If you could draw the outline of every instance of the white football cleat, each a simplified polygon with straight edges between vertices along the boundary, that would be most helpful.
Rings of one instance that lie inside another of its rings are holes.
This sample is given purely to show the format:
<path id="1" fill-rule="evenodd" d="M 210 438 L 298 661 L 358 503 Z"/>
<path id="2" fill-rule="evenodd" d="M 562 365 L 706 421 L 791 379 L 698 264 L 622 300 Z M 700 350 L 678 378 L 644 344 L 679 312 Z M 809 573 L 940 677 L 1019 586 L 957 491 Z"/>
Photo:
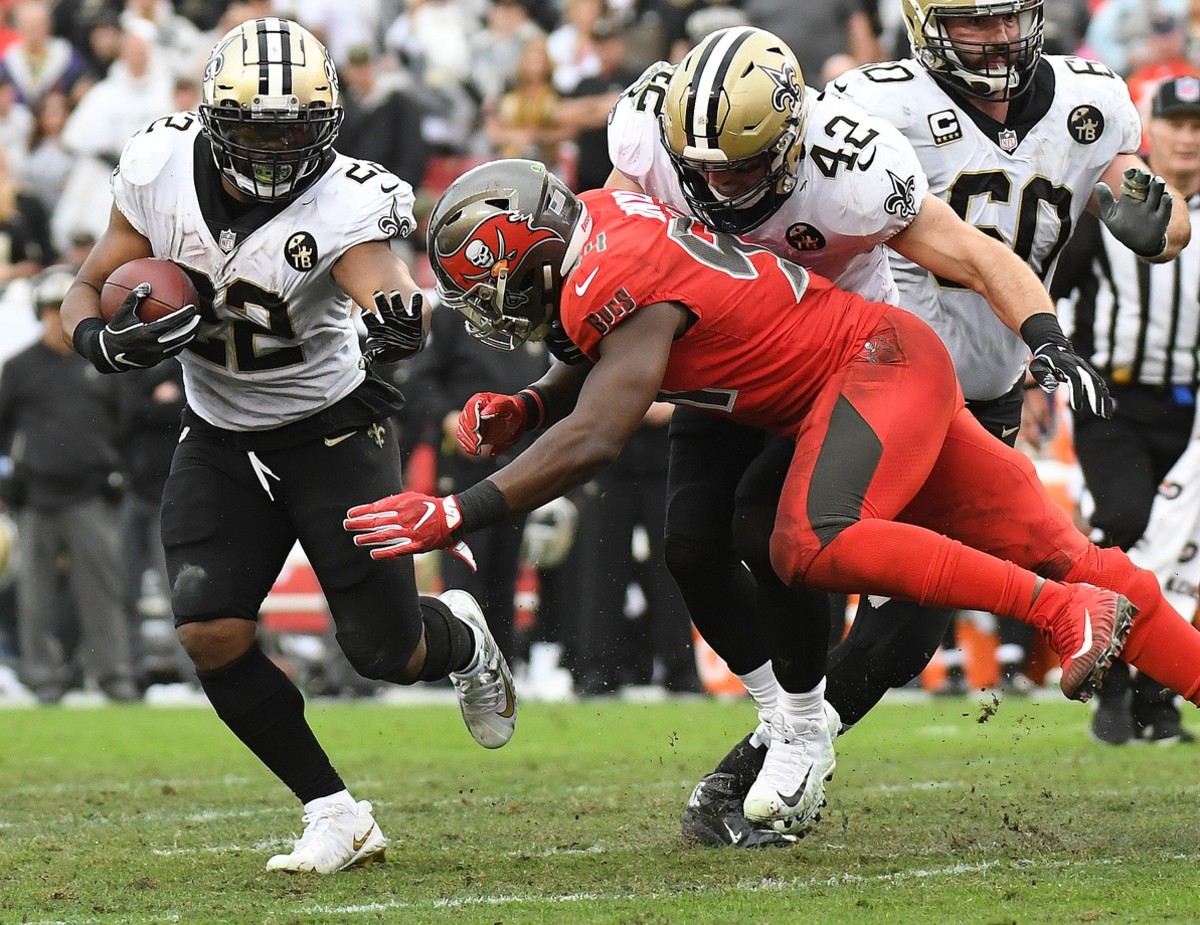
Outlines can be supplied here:
<path id="1" fill-rule="evenodd" d="M 771 738 L 763 767 L 744 799 L 744 814 L 753 823 L 770 826 L 781 833 L 802 835 L 817 820 L 820 809 L 825 805 L 825 782 L 831 778 L 836 765 L 834 743 L 839 725 L 836 712 L 826 703 L 819 717 L 799 722 L 794 727 L 780 712 L 772 716 L 770 724 Z"/>
<path id="2" fill-rule="evenodd" d="M 302 817 L 306 827 L 290 854 L 275 855 L 266 864 L 267 871 L 333 873 L 357 866 L 369 867 L 377 860 L 382 860 L 388 843 L 373 817 L 371 803 L 365 800 L 354 803 L 349 801 L 332 803 Z"/>
<path id="3" fill-rule="evenodd" d="M 479 744 L 490 749 L 499 748 L 511 740 L 516 724 L 517 701 L 511 671 L 487 624 L 485 616 L 473 596 L 462 590 L 448 590 L 438 597 L 453 613 L 471 628 L 477 643 L 476 655 L 466 670 L 460 673 L 451 673 L 450 677 L 457 694 L 461 713 L 468 730 Z"/>

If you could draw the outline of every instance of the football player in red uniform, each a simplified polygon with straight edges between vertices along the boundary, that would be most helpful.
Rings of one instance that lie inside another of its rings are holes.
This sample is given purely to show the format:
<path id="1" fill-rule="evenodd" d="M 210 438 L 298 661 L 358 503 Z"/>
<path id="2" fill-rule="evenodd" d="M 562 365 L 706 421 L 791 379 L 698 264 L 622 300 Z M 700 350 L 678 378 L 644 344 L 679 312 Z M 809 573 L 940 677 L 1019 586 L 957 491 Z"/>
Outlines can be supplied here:
<path id="1" fill-rule="evenodd" d="M 1200 634 L 1166 603 L 1153 573 L 1135 568 L 1124 553 L 1091 545 L 1044 490 L 1028 458 L 992 438 L 965 408 L 949 353 L 924 321 L 884 303 L 870 302 L 735 236 L 713 231 L 644 194 L 606 189 L 575 196 L 539 163 L 496 161 L 463 175 L 441 197 L 429 221 L 429 250 L 442 300 L 464 315 L 475 334 L 494 346 L 510 349 L 543 336 L 556 318 L 590 362 L 572 368 L 561 364 L 518 396 L 482 396 L 464 411 L 460 438 L 468 448 L 505 446 L 527 429 L 550 426 L 517 460 L 458 495 L 438 498 L 407 492 L 350 509 L 345 525 L 376 559 L 453 547 L 470 530 L 535 507 L 582 483 L 616 456 L 652 401 L 669 399 L 795 440 L 795 447 L 770 544 L 772 565 L 785 582 L 833 591 L 864 591 L 938 606 L 989 611 L 1026 621 L 1046 631 L 1063 665 L 1062 690 L 1070 698 L 1087 700 L 1118 653 L 1200 703 Z M 782 695 L 766 760 L 744 803 L 747 817 L 785 831 L 803 831 L 824 801 L 824 783 L 834 769 L 833 737 L 819 684 L 811 691 Z"/>

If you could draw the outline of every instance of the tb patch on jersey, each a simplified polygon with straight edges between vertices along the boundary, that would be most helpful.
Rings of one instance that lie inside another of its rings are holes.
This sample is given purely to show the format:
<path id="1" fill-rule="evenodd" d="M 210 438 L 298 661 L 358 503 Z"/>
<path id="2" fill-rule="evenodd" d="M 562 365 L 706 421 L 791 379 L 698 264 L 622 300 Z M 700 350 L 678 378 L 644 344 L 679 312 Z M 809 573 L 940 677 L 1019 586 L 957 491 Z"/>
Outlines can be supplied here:
<path id="1" fill-rule="evenodd" d="M 285 259 L 292 268 L 300 272 L 306 272 L 311 270 L 316 266 L 318 259 L 318 252 L 315 238 L 310 233 L 302 231 L 288 236 L 285 247 Z"/>
<path id="2" fill-rule="evenodd" d="M 1090 105 L 1081 105 L 1071 110 L 1068 119 L 1068 130 L 1078 144 L 1089 145 L 1095 143 L 1103 134 L 1105 127 L 1105 120 L 1103 115 L 1097 107 Z"/>

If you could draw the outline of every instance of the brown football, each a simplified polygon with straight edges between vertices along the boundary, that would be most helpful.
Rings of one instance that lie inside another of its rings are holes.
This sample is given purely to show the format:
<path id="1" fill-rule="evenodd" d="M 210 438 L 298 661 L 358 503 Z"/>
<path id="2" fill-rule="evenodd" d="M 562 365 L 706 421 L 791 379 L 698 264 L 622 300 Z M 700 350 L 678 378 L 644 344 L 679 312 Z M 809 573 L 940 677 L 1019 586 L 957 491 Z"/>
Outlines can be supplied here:
<path id="1" fill-rule="evenodd" d="M 151 285 L 150 295 L 141 303 L 137 315 L 143 323 L 153 322 L 186 305 L 197 304 L 198 294 L 189 276 L 174 262 L 161 258 L 139 258 L 119 266 L 108 278 L 102 288 L 100 310 L 105 322 L 111 321 L 129 292 L 143 281 Z"/>

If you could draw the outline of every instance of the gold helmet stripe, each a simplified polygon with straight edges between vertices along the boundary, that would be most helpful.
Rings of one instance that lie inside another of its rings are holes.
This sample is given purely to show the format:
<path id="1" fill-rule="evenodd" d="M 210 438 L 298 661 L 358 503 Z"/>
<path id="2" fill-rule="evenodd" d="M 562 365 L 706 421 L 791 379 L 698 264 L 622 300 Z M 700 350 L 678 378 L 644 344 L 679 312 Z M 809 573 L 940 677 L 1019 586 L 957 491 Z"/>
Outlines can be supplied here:
<path id="1" fill-rule="evenodd" d="M 728 72 L 739 49 L 756 31 L 751 28 L 728 29 L 705 49 L 697 65 L 692 81 L 693 92 L 688 100 L 684 118 L 685 132 L 690 147 L 708 150 L 719 150 L 720 121 L 719 116 L 722 99 L 722 91 Z"/>

